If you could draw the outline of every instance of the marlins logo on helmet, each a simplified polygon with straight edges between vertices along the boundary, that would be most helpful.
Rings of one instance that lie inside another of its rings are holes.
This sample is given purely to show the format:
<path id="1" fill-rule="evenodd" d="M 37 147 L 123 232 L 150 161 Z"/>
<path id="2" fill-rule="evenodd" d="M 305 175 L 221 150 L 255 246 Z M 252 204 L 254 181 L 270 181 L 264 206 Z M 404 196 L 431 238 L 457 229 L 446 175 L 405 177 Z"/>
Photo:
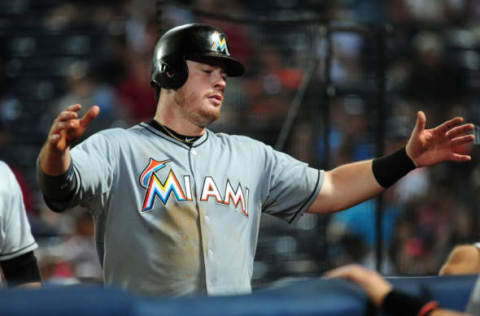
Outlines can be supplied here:
<path id="1" fill-rule="evenodd" d="M 225 37 L 223 36 L 218 32 L 214 32 L 211 37 L 212 45 L 212 49 L 217 51 L 221 53 L 226 53 L 224 54 L 230 55 L 227 45 Z"/>

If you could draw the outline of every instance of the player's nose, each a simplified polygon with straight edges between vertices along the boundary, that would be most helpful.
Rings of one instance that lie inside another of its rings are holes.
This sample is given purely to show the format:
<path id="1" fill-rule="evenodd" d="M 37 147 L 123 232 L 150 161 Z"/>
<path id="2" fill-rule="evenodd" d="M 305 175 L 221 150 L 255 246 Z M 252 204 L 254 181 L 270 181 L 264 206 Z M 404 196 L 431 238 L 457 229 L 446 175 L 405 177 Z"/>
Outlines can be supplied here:
<path id="1" fill-rule="evenodd" d="M 215 75 L 214 84 L 215 88 L 220 89 L 223 91 L 225 89 L 226 85 L 226 77 L 225 73 L 222 72 L 224 71 L 217 71 Z"/>

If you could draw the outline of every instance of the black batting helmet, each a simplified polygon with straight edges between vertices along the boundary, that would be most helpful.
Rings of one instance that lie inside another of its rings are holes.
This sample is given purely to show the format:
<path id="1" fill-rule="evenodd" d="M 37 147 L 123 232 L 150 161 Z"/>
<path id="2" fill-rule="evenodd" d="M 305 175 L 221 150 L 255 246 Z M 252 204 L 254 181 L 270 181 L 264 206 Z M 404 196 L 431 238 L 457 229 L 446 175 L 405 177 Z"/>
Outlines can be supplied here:
<path id="1" fill-rule="evenodd" d="M 188 76 L 188 68 L 186 64 L 186 59 L 194 60 L 219 59 L 223 61 L 226 66 L 226 72 L 228 76 L 241 76 L 244 72 L 244 66 L 230 55 L 230 47 L 226 35 L 220 30 L 212 26 L 205 24 L 194 23 L 180 26 L 173 28 L 168 31 L 158 40 L 153 57 L 153 64 L 151 78 L 151 84 L 157 92 L 157 96 L 160 88 L 173 89 L 178 89 L 184 84 Z"/>

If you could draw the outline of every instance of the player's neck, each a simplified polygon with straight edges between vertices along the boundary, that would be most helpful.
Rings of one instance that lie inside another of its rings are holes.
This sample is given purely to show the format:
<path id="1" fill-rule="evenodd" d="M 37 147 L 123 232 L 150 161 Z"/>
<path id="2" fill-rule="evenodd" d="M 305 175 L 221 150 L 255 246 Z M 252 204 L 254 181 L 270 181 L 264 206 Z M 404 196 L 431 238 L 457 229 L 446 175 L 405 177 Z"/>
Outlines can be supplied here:
<path id="1" fill-rule="evenodd" d="M 183 135 L 193 137 L 197 137 L 201 136 L 205 133 L 206 129 L 205 127 L 200 127 L 192 123 L 187 120 L 179 119 L 171 115 L 161 115 L 158 110 L 154 118 L 155 121 L 180 135 Z"/>
<path id="2" fill-rule="evenodd" d="M 162 125 L 167 127 L 172 130 L 181 135 L 190 136 L 194 137 L 201 136 L 206 132 L 205 126 L 200 126 L 191 120 L 188 119 L 185 115 L 180 109 L 175 102 L 174 94 L 166 92 L 162 91 L 160 95 L 160 100 L 158 101 L 157 108 L 154 118 L 155 121 Z"/>
<path id="3" fill-rule="evenodd" d="M 188 136 L 182 135 L 161 124 L 154 119 L 151 120 L 147 122 L 147 123 L 159 131 L 168 136 L 189 146 L 191 146 L 202 136 Z"/>

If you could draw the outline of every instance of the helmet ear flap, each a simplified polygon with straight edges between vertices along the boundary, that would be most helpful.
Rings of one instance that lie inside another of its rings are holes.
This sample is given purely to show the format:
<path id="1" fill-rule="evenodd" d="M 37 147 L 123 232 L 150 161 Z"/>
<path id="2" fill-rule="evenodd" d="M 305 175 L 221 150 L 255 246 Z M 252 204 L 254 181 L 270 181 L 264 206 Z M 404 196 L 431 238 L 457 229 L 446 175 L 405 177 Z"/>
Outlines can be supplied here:
<path id="1" fill-rule="evenodd" d="M 176 90 L 182 86 L 186 82 L 188 75 L 188 68 L 186 63 L 183 59 L 182 61 L 176 64 L 176 65 L 163 62 L 160 63 L 159 67 L 154 67 L 154 71 L 152 83 L 154 83 L 161 88 L 170 89 Z"/>

